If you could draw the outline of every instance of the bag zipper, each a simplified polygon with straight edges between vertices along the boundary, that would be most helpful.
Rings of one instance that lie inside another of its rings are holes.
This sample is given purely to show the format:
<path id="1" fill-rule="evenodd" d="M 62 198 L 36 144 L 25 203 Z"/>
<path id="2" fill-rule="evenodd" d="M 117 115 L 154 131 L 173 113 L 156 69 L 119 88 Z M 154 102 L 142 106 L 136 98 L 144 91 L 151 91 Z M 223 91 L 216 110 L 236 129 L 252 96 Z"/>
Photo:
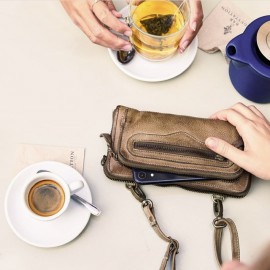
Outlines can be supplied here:
<path id="1" fill-rule="evenodd" d="M 122 178 L 118 176 L 117 177 L 113 177 L 109 171 L 107 170 L 107 166 L 105 165 L 107 160 L 107 156 L 105 155 L 103 155 L 101 162 L 102 167 L 103 165 L 103 170 L 107 178 L 108 178 L 115 181 L 127 183 L 133 182 L 132 179 L 124 177 Z M 111 158 L 113 158 L 112 156 Z"/>
<path id="2" fill-rule="evenodd" d="M 227 198 L 227 197 L 239 199 L 244 198 L 247 194 L 236 196 L 237 195 L 222 194 L 224 193 L 210 192 L 204 191 L 194 188 L 190 188 L 177 185 L 176 185 L 170 184 L 172 185 L 167 185 L 163 187 L 177 187 L 194 193 L 198 193 L 205 194 L 214 195 L 223 196 L 221 197 Z M 162 186 L 160 185 L 159 185 L 157 186 Z M 222 181 L 224 181 L 223 179 Z"/>
<path id="3" fill-rule="evenodd" d="M 210 151 L 208 151 L 201 149 L 196 149 L 188 147 L 175 145 L 169 145 L 164 143 L 150 142 L 145 141 L 145 142 L 139 141 L 141 142 L 134 142 L 134 149 L 143 150 L 153 151 L 165 153 L 178 154 L 188 156 L 193 156 L 215 160 L 222 162 L 226 162 L 228 160 L 227 159 L 220 155 Z"/>
<path id="4" fill-rule="evenodd" d="M 120 179 L 118 175 L 118 177 L 113 177 L 107 169 L 107 166 L 105 165 L 107 161 L 108 156 L 106 155 L 105 154 L 102 158 L 101 163 L 102 166 L 105 174 L 109 179 L 120 182 L 129 183 L 135 182 L 131 179 L 128 179 L 124 177 Z M 198 193 L 208 194 L 212 194 L 215 192 L 209 192 L 202 190 L 204 191 L 194 188 L 190 188 L 172 184 L 168 185 L 162 187 L 172 187 L 172 186 L 184 189 L 190 191 Z M 115 154 L 111 147 L 111 140 L 107 140 L 111 137 L 106 135 L 108 134 L 102 134 L 101 137 L 104 137 L 109 147 L 109 151 L 107 152 L 110 152 L 112 156 L 111 158 L 114 158 L 119 161 L 118 157 L 119 156 Z M 225 197 L 240 198 L 244 197 L 247 195 L 246 194 L 239 196 L 230 195 L 226 194 L 227 195 L 220 193 L 215 193 L 217 194 Z M 228 179 L 229 180 L 222 180 L 225 181 L 233 181 Z M 158 186 L 162 186 L 160 185 L 155 185 Z"/>
<path id="5" fill-rule="evenodd" d="M 248 194 L 240 195 L 240 196 L 225 194 L 221 193 L 209 192 L 202 190 L 194 188 L 190 188 L 185 186 L 182 186 L 174 184 L 169 184 L 167 185 L 156 185 L 154 186 L 165 187 L 176 187 L 189 191 L 197 193 L 206 194 L 214 194 L 222 196 L 225 198 L 228 197 L 235 198 L 239 199 L 244 197 Z M 102 164 L 104 172 L 106 176 L 106 177 L 112 180 L 124 183 L 133 183 L 135 182 L 131 179 L 124 178 L 114 177 L 109 173 L 106 166 L 105 165 L 107 158 L 107 157 L 108 156 L 104 155 L 101 161 L 101 166 Z M 227 181 L 229 182 L 233 180 L 221 180 L 223 181 Z M 210 179 L 209 181 L 211 181 Z"/>

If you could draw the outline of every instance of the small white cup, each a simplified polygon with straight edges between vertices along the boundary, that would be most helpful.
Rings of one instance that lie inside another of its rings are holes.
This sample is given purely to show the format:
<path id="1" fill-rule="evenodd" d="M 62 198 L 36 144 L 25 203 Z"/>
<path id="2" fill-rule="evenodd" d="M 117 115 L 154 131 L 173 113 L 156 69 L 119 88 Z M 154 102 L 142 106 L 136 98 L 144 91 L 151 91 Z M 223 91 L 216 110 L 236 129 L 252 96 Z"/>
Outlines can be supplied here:
<path id="1" fill-rule="evenodd" d="M 29 214 L 34 218 L 39 220 L 46 221 L 52 220 L 58 217 L 64 213 L 67 209 L 69 205 L 71 195 L 83 188 L 84 184 L 81 180 L 76 180 L 70 183 L 66 183 L 66 181 L 57 175 L 51 172 L 40 172 L 29 178 L 28 182 L 24 189 L 23 193 L 24 197 L 24 202 Z"/>

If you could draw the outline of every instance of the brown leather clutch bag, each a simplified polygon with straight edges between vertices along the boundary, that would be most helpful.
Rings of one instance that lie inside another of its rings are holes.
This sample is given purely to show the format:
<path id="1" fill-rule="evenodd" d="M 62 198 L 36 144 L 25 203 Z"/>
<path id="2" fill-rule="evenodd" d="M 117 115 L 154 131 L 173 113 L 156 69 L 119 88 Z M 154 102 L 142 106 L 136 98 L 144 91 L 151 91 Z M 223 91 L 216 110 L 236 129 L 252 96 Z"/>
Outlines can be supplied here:
<path id="1" fill-rule="evenodd" d="M 123 106 L 119 106 L 114 110 L 111 134 L 102 134 L 106 141 L 108 146 L 107 155 L 103 156 L 102 163 L 106 176 L 113 180 L 124 181 L 135 196 L 143 205 L 148 207 L 148 214 L 151 209 L 152 204 L 147 201 L 140 187 L 133 179 L 132 168 L 151 170 L 153 171 L 204 177 L 211 179 L 206 181 L 195 181 L 175 182 L 167 185 L 179 187 L 189 190 L 200 192 L 213 194 L 214 208 L 216 217 L 214 221 L 216 236 L 216 252 L 219 263 L 222 263 L 221 254 L 221 237 L 222 229 L 228 226 L 232 232 L 233 253 L 233 259 L 239 259 L 239 249 L 237 252 L 238 238 L 236 229 L 232 220 L 223 218 L 222 203 L 225 197 L 243 197 L 248 193 L 251 182 L 250 174 L 231 161 L 215 153 L 206 147 L 205 143 L 205 139 L 211 136 L 220 138 L 240 149 L 244 147 L 242 139 L 233 125 L 225 121 L 145 111 L 140 111 Z M 172 243 L 168 241 L 172 247 L 176 247 L 176 240 Z M 162 188 L 167 184 L 161 184 Z"/>
<path id="2" fill-rule="evenodd" d="M 113 123 L 111 134 L 101 134 L 106 139 L 108 146 L 107 156 L 103 158 L 104 171 L 107 177 L 114 180 L 133 182 L 132 168 L 139 168 L 171 173 L 189 175 L 208 177 L 213 180 L 209 181 L 175 182 L 173 185 L 191 190 L 234 197 L 243 197 L 248 193 L 251 181 L 250 174 L 229 160 L 213 152 L 206 147 L 204 142 L 207 137 L 211 136 L 218 137 L 241 149 L 243 148 L 243 142 L 236 129 L 232 125 L 227 122 L 219 120 L 207 119 L 176 115 L 151 112 L 143 112 L 122 106 L 118 106 L 113 113 Z"/>

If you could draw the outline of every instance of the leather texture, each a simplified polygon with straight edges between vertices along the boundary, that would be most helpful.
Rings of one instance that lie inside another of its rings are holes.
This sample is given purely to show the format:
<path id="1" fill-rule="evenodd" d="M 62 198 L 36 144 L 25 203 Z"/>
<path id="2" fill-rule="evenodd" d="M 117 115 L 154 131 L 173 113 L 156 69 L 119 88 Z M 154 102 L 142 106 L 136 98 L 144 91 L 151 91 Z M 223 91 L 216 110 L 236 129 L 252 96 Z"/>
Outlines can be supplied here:
<path id="1" fill-rule="evenodd" d="M 240 252 L 239 239 L 237 229 L 235 223 L 229 218 L 221 218 L 216 220 L 214 224 L 215 228 L 214 237 L 214 244 L 216 256 L 218 262 L 220 266 L 223 264 L 222 255 L 222 243 L 223 231 L 226 227 L 228 228 L 230 232 L 231 242 L 231 246 L 232 260 L 236 260 L 240 261 Z"/>
<path id="2" fill-rule="evenodd" d="M 111 134 L 103 134 L 108 144 L 108 153 L 103 165 L 105 174 L 111 179 L 123 181 L 133 181 L 132 172 L 131 168 L 137 168 L 181 174 L 211 177 L 217 180 L 203 181 L 181 182 L 170 184 L 187 189 L 201 192 L 212 193 L 236 197 L 243 197 L 248 193 L 251 182 L 250 174 L 232 162 L 216 154 L 207 148 L 204 142 L 207 137 L 212 136 L 218 137 L 225 140 L 239 149 L 243 149 L 243 142 L 237 131 L 232 125 L 225 121 L 151 112 L 143 112 L 122 106 L 118 106 L 113 113 L 113 122 Z"/>

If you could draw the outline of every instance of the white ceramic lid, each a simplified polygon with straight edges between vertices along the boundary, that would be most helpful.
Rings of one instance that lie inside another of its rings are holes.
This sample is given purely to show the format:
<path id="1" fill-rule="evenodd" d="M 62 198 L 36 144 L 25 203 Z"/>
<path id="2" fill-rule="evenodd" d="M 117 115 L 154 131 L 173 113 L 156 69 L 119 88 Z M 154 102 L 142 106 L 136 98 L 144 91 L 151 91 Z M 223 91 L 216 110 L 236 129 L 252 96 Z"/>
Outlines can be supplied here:
<path id="1" fill-rule="evenodd" d="M 266 22 L 259 28 L 259 29 L 257 33 L 257 41 L 258 47 L 260 51 L 266 59 L 270 60 L 270 21 Z"/>

